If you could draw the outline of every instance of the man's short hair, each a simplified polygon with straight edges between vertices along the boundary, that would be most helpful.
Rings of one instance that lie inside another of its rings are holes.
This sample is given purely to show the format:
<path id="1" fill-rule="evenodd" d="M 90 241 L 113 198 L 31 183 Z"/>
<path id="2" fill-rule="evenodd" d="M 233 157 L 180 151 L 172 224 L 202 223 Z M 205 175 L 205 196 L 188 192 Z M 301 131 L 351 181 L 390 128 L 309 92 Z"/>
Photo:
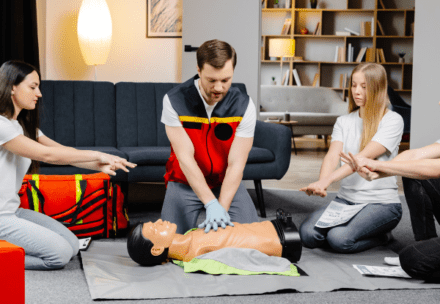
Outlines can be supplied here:
<path id="1" fill-rule="evenodd" d="M 197 65 L 201 71 L 205 63 L 206 63 L 218 69 L 223 68 L 225 64 L 228 60 L 232 59 L 233 68 L 235 69 L 236 62 L 237 60 L 237 56 L 234 48 L 226 42 L 215 39 L 208 41 L 204 42 L 197 50 Z"/>

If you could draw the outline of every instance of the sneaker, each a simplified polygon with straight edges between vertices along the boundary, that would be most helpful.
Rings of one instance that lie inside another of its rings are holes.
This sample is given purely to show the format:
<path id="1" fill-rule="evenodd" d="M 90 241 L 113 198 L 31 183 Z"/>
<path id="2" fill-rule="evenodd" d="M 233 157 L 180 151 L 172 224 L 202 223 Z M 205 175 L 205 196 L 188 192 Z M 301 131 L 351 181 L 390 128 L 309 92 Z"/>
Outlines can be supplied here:
<path id="1" fill-rule="evenodd" d="M 400 266 L 400 261 L 399 257 L 385 257 L 384 260 L 385 263 L 392 266 Z"/>

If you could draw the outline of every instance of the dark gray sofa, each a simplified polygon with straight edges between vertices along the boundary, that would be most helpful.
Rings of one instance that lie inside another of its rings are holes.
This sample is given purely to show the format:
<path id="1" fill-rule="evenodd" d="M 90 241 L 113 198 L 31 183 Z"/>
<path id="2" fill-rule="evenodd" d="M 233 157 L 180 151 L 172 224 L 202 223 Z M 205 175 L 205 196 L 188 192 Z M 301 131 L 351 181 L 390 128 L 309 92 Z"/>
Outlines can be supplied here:
<path id="1" fill-rule="evenodd" d="M 40 127 L 44 134 L 62 144 L 80 149 L 96 150 L 120 156 L 139 165 L 134 169 L 130 169 L 129 173 L 119 170 L 112 180 L 123 184 L 123 190 L 128 191 L 128 182 L 163 182 L 166 163 L 170 154 L 170 144 L 165 132 L 165 126 L 160 122 L 163 96 L 178 83 L 145 83 L 123 82 L 115 84 L 108 82 L 76 81 L 54 81 L 46 80 L 41 82 L 41 89 L 43 96 L 40 103 Z M 291 133 L 287 127 L 257 121 L 253 147 L 250 153 L 244 173 L 244 180 L 254 180 L 261 217 L 265 217 L 264 203 L 261 180 L 266 179 L 281 179 L 289 168 L 291 151 Z M 41 163 L 40 174 L 85 174 L 92 172 L 88 170 L 69 166 L 57 166 Z M 244 84 L 233 84 L 245 92 Z"/>

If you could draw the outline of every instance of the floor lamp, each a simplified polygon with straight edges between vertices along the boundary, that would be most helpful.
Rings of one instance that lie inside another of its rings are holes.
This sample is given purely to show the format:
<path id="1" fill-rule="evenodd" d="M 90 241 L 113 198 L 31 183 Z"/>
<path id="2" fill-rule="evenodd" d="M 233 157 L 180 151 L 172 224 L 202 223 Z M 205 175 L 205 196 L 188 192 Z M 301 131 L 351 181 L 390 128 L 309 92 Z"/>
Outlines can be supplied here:
<path id="1" fill-rule="evenodd" d="M 88 65 L 94 65 L 95 82 L 97 79 L 96 65 L 103 64 L 106 62 L 110 50 L 112 34 L 112 22 L 109 8 L 105 0 L 83 0 L 79 12 L 77 29 L 80 48 L 85 62 Z"/>
<path id="2" fill-rule="evenodd" d="M 269 42 L 269 56 L 272 57 L 280 57 L 280 85 L 282 85 L 282 81 L 283 75 L 282 69 L 284 58 L 290 58 L 295 56 L 295 40 L 293 39 L 286 39 L 282 38 L 284 39 L 270 39 Z"/>

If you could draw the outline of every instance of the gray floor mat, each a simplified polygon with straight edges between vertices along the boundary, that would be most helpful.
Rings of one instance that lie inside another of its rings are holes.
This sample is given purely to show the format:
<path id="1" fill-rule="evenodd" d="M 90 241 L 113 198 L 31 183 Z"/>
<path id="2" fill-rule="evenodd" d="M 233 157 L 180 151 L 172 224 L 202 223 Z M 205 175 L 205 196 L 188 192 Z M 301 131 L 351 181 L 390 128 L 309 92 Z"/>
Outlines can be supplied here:
<path id="1" fill-rule="evenodd" d="M 164 265 L 152 267 L 141 267 L 131 260 L 128 256 L 125 242 L 93 242 L 87 251 L 81 253 L 83 266 L 87 282 L 92 299 L 142 299 L 196 297 L 226 295 L 260 294 L 282 290 L 295 290 L 299 292 L 322 292 L 343 289 L 366 290 L 393 289 L 419 289 L 440 288 L 440 284 L 427 284 L 420 280 L 395 278 L 371 277 L 363 276 L 351 266 L 355 264 L 372 265 L 383 265 L 384 256 L 397 256 L 394 252 L 382 247 L 355 254 L 338 254 L 320 249 L 310 250 L 304 248 L 302 257 L 298 265 L 309 276 L 295 277 L 289 277 L 273 275 L 255 275 L 249 276 L 227 275 L 211 275 L 199 273 L 184 273 L 180 267 L 171 263 Z"/>

